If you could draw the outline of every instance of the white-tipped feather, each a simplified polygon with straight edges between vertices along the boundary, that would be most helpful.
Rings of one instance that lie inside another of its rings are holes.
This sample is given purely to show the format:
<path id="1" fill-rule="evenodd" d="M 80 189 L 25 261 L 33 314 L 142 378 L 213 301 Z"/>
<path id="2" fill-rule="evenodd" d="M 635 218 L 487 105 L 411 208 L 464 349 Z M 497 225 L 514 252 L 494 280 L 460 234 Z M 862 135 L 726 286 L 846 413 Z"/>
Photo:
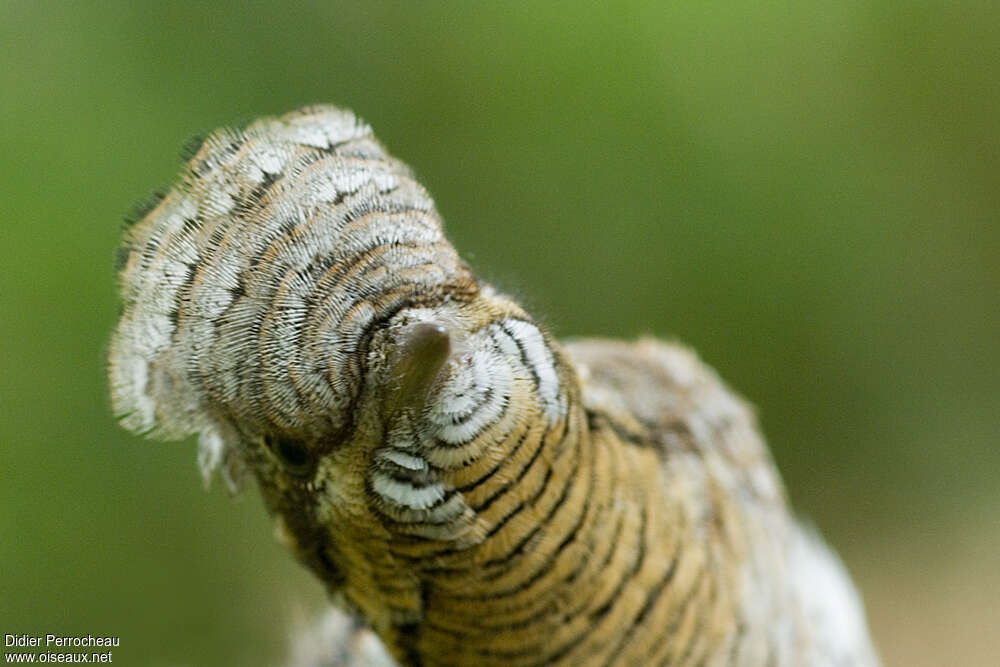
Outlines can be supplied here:
<path id="1" fill-rule="evenodd" d="M 405 481 L 396 479 L 382 472 L 375 472 L 372 477 L 373 490 L 389 502 L 414 510 L 424 510 L 432 507 L 444 499 L 446 493 L 442 485 L 436 484 L 420 487 L 415 486 Z"/>

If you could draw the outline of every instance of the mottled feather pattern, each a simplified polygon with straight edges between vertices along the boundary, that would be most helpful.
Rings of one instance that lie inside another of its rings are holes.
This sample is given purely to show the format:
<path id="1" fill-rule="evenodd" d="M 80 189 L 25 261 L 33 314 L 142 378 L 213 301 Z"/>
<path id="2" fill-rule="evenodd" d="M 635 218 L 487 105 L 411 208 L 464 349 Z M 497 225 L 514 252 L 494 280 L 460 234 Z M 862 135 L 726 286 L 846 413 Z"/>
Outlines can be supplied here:
<path id="1" fill-rule="evenodd" d="M 318 105 L 213 134 L 194 149 L 180 182 L 125 232 L 119 276 L 124 310 L 112 340 L 109 369 L 114 408 L 128 429 L 167 440 L 198 434 L 203 473 L 222 467 L 229 479 L 254 476 L 287 547 L 328 586 L 338 605 L 371 628 L 363 631 L 334 613 L 337 643 L 356 631 L 371 651 L 372 630 L 395 662 L 410 665 L 877 665 L 860 604 L 837 558 L 795 521 L 751 410 L 687 349 L 649 339 L 631 343 L 586 339 L 561 345 L 517 303 L 477 279 L 447 240 L 431 198 L 405 165 L 388 154 L 365 124 L 348 111 Z M 342 646 L 298 652 L 316 664 L 366 664 L 364 655 L 346 656 Z"/>

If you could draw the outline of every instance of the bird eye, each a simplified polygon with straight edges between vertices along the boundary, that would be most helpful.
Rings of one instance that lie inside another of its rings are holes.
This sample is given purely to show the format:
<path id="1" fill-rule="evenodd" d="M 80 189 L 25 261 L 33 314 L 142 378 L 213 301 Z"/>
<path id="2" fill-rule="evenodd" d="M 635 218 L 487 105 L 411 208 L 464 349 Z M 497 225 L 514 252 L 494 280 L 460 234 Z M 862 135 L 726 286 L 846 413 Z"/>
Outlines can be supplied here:
<path id="1" fill-rule="evenodd" d="M 268 435 L 264 437 L 264 442 L 267 447 L 275 456 L 286 471 L 296 477 L 304 477 L 311 473 L 313 466 L 313 458 L 311 453 L 304 443 L 286 438 Z"/>

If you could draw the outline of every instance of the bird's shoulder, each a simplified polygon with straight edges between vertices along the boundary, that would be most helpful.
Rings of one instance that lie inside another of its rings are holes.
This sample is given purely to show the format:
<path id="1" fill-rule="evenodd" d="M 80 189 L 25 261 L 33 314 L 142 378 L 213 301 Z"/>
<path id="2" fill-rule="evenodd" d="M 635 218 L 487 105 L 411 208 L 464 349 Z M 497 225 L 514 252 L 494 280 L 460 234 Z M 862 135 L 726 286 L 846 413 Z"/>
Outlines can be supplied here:
<path id="1" fill-rule="evenodd" d="M 564 342 L 563 349 L 580 382 L 583 407 L 594 426 L 614 429 L 622 439 L 654 448 L 667 466 L 695 464 L 733 493 L 767 503 L 784 504 L 784 494 L 778 474 L 763 438 L 752 406 L 734 391 L 689 348 L 679 343 L 647 337 L 632 341 L 597 339 L 575 339 Z"/>

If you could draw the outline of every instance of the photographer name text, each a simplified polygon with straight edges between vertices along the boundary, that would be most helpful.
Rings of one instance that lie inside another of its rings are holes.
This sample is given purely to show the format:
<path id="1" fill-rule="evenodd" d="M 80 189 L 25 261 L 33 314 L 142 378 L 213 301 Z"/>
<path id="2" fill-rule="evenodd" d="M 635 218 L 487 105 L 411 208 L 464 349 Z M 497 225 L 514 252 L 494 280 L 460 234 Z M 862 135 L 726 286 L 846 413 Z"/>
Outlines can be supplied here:
<path id="1" fill-rule="evenodd" d="M 92 635 L 74 636 L 59 636 L 51 634 L 33 636 L 25 634 L 20 635 L 4 634 L 4 647 L 119 647 L 121 638 L 114 636 L 96 636 Z"/>

